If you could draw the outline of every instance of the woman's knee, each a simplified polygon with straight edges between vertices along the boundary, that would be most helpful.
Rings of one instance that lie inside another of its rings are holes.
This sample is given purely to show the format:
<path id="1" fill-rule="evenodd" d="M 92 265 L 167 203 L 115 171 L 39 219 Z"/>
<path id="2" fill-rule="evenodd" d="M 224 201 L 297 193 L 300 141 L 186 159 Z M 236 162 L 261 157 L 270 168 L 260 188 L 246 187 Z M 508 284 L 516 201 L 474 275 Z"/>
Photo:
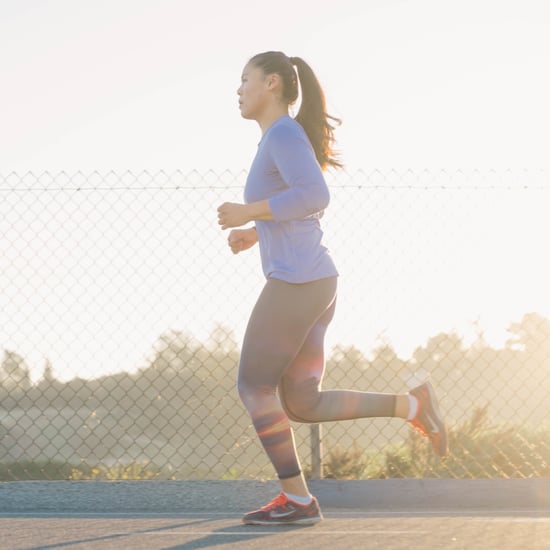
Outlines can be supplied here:
<path id="1" fill-rule="evenodd" d="M 280 393 L 281 401 L 288 416 L 292 421 L 307 423 L 312 423 L 317 422 L 316 408 L 320 399 L 319 382 L 318 378 L 311 378 L 303 382 L 297 384 L 281 383 Z"/>
<path id="2" fill-rule="evenodd" d="M 283 405 L 283 409 L 290 420 L 297 423 L 307 424 L 314 423 L 319 422 L 315 417 L 310 410 L 305 409 L 302 411 L 294 409 L 289 408 L 288 404 Z"/>
<path id="3" fill-rule="evenodd" d="M 254 387 L 242 378 L 239 378 L 237 382 L 237 390 L 241 401 L 249 411 L 252 405 L 255 395 Z"/>
<path id="4" fill-rule="evenodd" d="M 237 388 L 240 399 L 250 414 L 254 414 L 264 409 L 266 405 L 276 396 L 276 387 L 269 385 L 251 383 L 245 379 L 239 377 L 237 384 Z"/>

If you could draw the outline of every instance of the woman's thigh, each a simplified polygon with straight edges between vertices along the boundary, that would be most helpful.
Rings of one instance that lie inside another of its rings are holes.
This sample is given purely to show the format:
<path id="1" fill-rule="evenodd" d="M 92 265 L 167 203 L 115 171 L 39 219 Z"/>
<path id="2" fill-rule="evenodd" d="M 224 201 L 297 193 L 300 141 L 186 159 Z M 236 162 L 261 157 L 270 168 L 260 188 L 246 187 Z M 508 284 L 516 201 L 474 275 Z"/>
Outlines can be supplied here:
<path id="1" fill-rule="evenodd" d="M 264 287 L 252 312 L 244 338 L 239 369 L 239 380 L 264 385 L 277 386 L 283 374 L 299 353 L 316 323 L 330 310 L 336 296 L 336 277 L 300 284 L 293 284 L 270 278 Z"/>

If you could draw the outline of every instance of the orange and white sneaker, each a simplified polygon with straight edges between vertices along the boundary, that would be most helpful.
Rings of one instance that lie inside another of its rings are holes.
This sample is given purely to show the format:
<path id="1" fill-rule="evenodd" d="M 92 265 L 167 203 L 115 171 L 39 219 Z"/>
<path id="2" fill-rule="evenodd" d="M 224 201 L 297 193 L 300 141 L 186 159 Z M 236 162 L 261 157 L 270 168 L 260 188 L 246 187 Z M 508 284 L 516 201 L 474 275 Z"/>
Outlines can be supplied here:
<path id="1" fill-rule="evenodd" d="M 311 502 L 307 505 L 302 505 L 291 500 L 282 492 L 269 503 L 258 510 L 247 513 L 242 520 L 244 524 L 263 525 L 314 524 L 322 520 L 323 518 L 317 499 L 313 496 Z"/>
<path id="2" fill-rule="evenodd" d="M 425 437 L 429 438 L 436 454 L 443 458 L 447 453 L 447 432 L 438 404 L 433 387 L 429 381 L 413 389 L 409 392 L 412 396 L 416 397 L 418 401 L 418 410 L 416 415 L 413 419 L 408 421 L 411 426 Z"/>

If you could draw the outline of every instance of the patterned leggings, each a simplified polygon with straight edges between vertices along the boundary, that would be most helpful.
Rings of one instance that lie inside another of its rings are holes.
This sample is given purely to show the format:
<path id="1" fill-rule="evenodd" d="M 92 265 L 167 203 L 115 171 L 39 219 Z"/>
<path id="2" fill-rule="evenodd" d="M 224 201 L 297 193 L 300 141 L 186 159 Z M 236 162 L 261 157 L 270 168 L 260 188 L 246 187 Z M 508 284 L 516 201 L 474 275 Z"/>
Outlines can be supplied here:
<path id="1" fill-rule="evenodd" d="M 337 278 L 332 277 L 301 284 L 293 284 L 275 279 L 268 279 L 252 312 L 244 338 L 239 367 L 238 384 L 239 394 L 250 415 L 258 436 L 280 479 L 285 479 L 299 475 L 301 471 L 289 420 L 307 423 L 343 420 L 367 417 L 394 417 L 396 395 L 362 392 L 351 390 L 320 390 L 325 367 L 324 348 L 324 335 L 335 311 Z"/>

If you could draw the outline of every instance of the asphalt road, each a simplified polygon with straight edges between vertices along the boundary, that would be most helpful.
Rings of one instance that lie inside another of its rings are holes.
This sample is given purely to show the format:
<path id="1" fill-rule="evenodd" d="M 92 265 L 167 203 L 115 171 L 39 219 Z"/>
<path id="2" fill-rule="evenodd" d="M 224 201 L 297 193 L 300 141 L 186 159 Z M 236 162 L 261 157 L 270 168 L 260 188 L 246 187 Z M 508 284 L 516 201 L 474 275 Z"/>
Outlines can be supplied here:
<path id="1" fill-rule="evenodd" d="M 347 481 L 323 480 L 310 483 L 312 491 L 319 498 L 325 517 L 324 521 L 312 527 L 262 527 L 241 525 L 241 514 L 265 503 L 279 491 L 277 482 L 234 481 L 156 482 L 19 482 L 0 484 L 0 546 L 1 550 L 60 549 L 200 549 L 211 548 L 320 550 L 387 549 L 514 549 L 529 550 L 550 549 L 550 478 L 521 480 L 393 480 Z"/>

